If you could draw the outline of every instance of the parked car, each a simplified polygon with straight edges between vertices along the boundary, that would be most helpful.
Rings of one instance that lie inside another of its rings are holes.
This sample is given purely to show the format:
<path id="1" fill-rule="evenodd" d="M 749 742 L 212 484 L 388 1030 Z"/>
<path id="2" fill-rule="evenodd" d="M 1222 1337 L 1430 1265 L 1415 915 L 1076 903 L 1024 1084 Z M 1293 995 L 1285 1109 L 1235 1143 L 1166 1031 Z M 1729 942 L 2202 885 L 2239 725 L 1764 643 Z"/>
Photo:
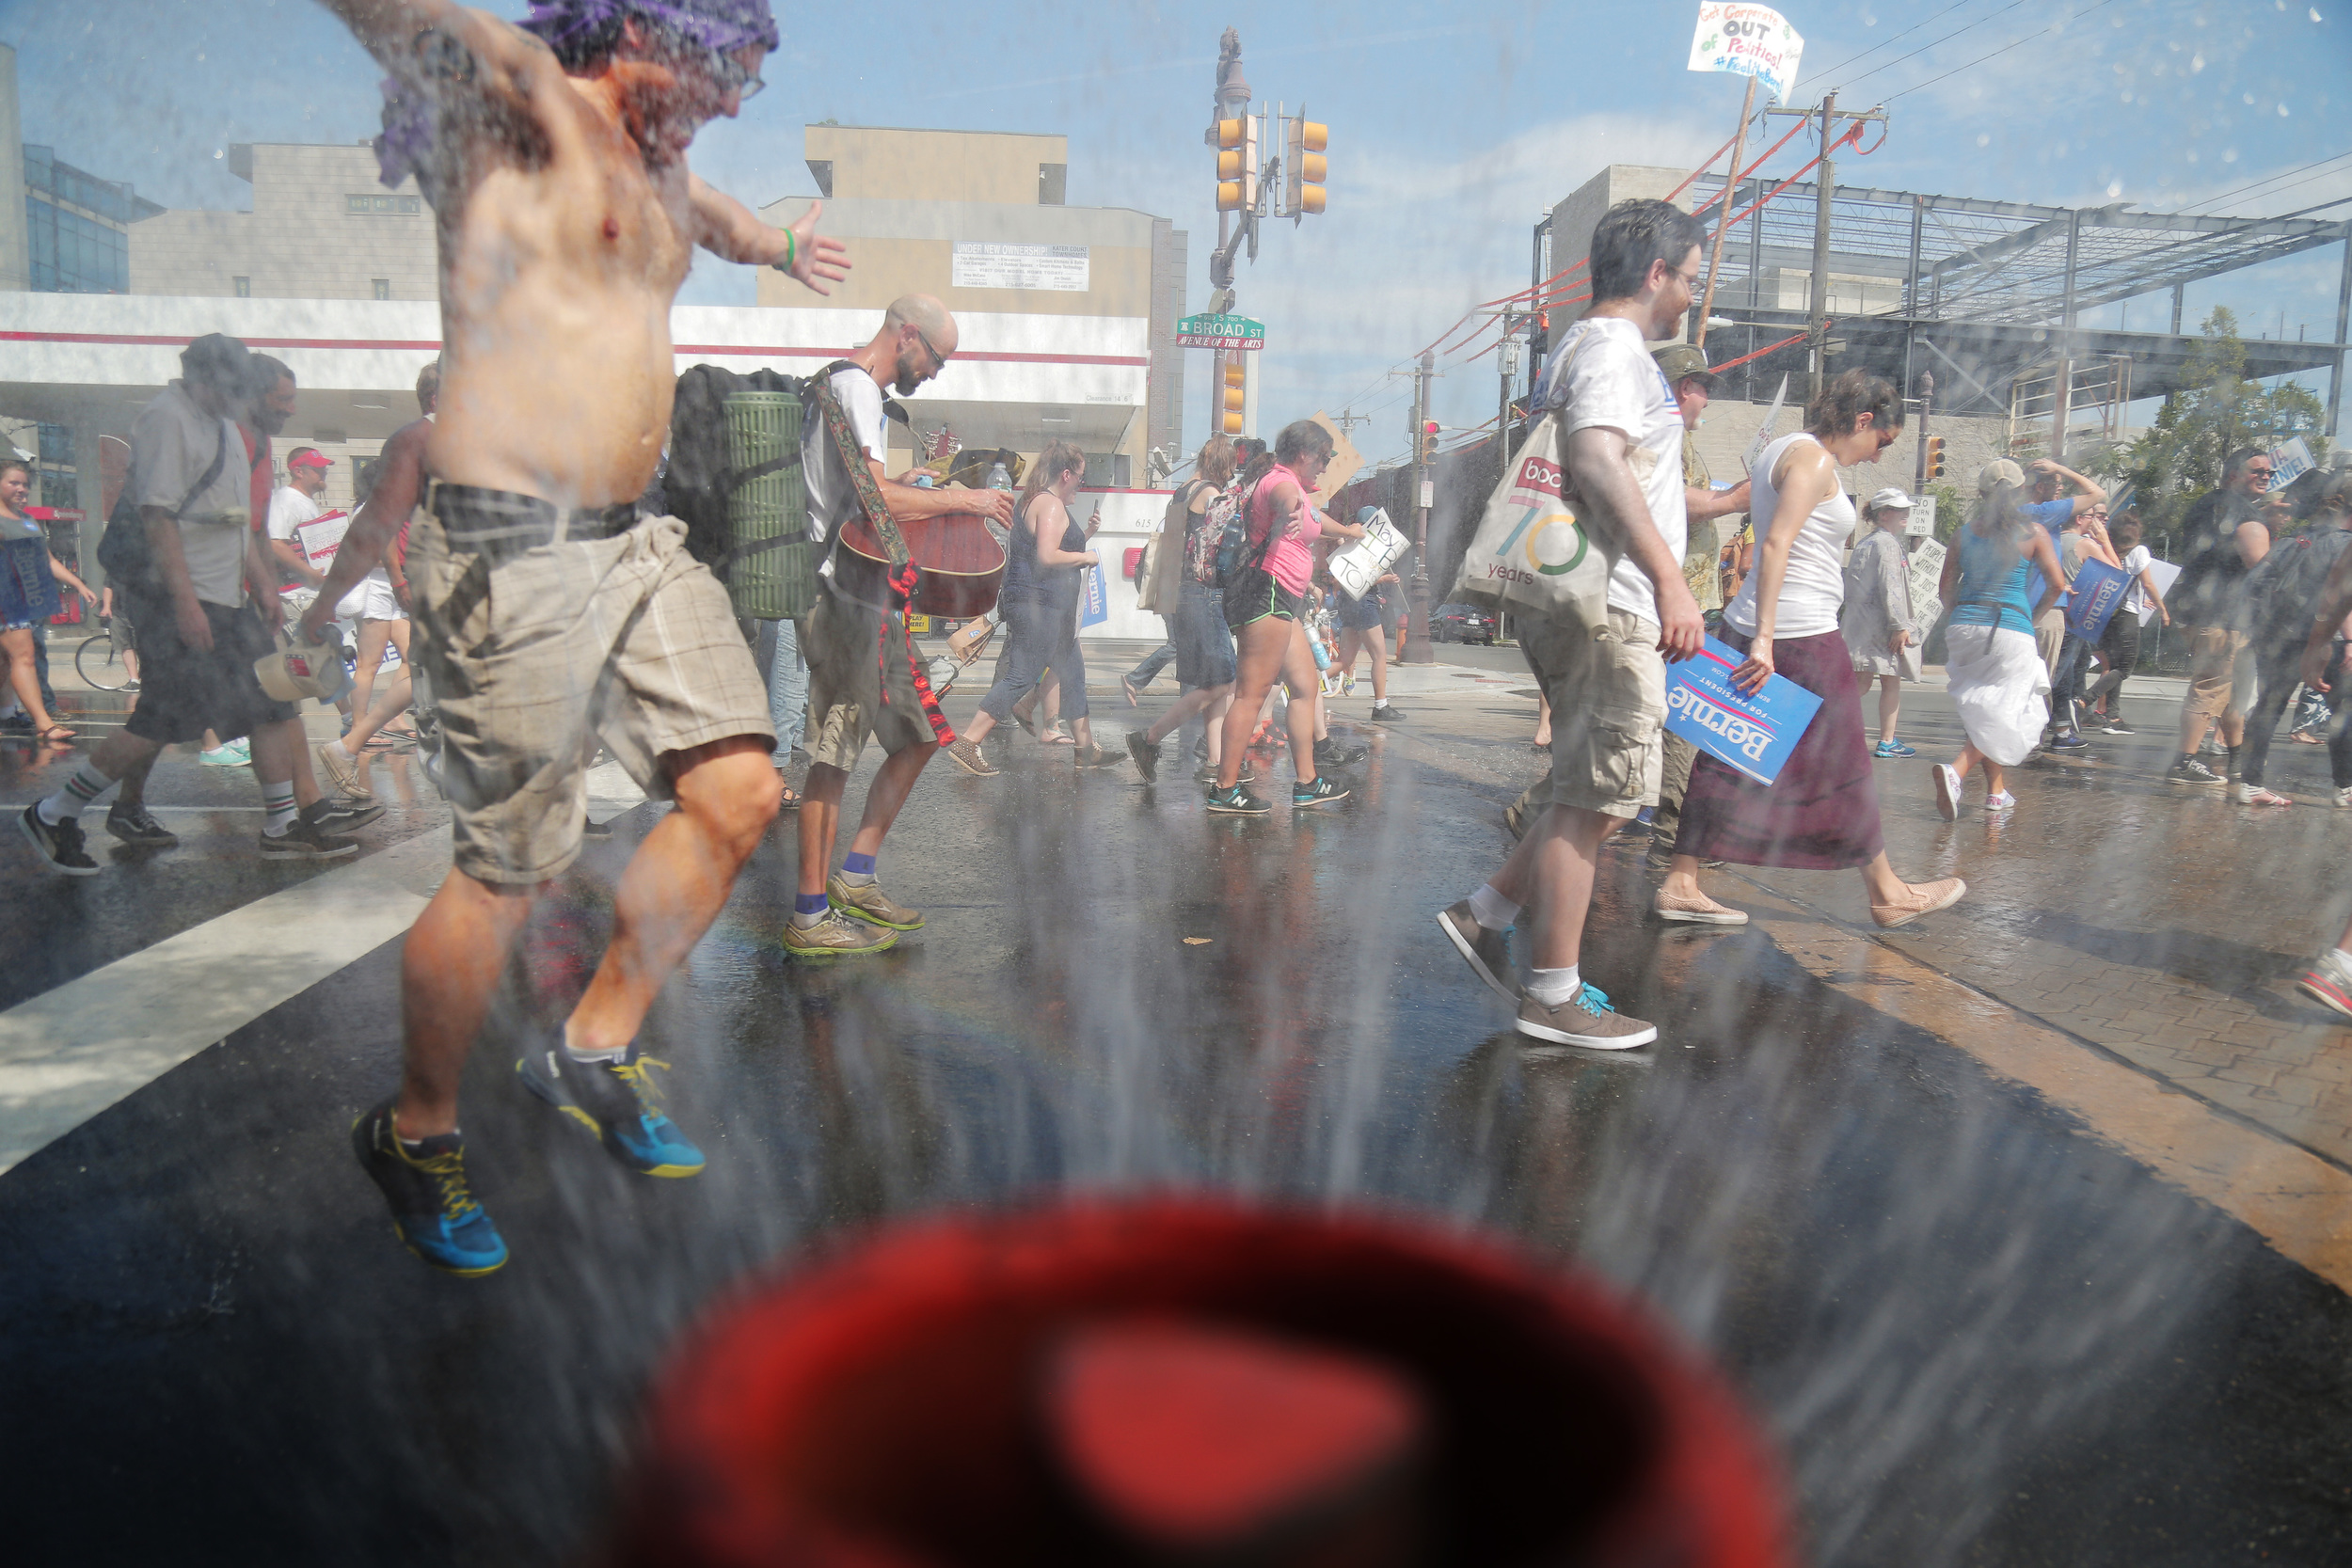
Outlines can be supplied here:
<path id="1" fill-rule="evenodd" d="M 1496 641 L 1499 628 L 1496 617 L 1474 606 L 1461 603 L 1447 603 L 1431 615 L 1430 634 L 1434 641 L 1454 641 L 1491 645 Z"/>

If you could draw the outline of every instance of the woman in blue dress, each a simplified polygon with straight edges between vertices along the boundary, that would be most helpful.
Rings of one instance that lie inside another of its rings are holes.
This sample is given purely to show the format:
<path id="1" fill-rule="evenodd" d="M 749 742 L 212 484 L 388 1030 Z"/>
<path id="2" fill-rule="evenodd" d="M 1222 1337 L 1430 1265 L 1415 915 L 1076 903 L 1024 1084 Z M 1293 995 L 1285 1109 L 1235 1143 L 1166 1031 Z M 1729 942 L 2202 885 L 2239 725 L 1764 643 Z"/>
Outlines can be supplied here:
<path id="1" fill-rule="evenodd" d="M 41 524 L 25 513 L 30 492 L 30 467 L 24 461 L 12 456 L 0 460 L 0 660 L 5 662 L 9 687 L 33 721 L 36 741 L 63 745 L 77 738 L 75 732 L 55 721 L 42 702 L 37 670 L 36 630 L 60 610 L 59 581 L 72 585 L 92 608 L 98 601 L 94 592 L 53 555 Z"/>

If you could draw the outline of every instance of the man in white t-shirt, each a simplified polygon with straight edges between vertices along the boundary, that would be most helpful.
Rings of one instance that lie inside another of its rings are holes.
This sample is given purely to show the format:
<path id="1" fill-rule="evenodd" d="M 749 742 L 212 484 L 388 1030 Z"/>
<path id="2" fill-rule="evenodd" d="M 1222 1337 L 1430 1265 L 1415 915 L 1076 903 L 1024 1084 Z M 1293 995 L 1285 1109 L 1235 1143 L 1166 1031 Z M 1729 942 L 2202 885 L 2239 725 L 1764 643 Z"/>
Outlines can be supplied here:
<path id="1" fill-rule="evenodd" d="M 287 459 L 288 483 L 272 492 L 266 523 L 271 553 L 280 567 L 283 580 L 316 590 L 324 580 L 324 574 L 311 567 L 296 530 L 321 516 L 325 510 L 318 500 L 326 486 L 326 470 L 333 463 L 310 446 L 294 448 Z"/>
<path id="2" fill-rule="evenodd" d="M 1665 657 L 1683 659 L 1700 648 L 1705 625 L 1682 570 L 1689 531 L 1680 450 L 1685 425 L 1673 388 L 1645 345 L 1676 333 L 1692 303 L 1704 230 L 1692 216 L 1661 200 L 1630 200 L 1612 208 L 1594 230 L 1590 265 L 1595 305 L 1556 344 L 1536 388 L 1535 404 L 1564 415 L 1570 483 L 1595 526 L 1591 536 L 1613 555 L 1605 625 L 1570 625 L 1565 617 L 1519 615 L 1520 643 L 1553 714 L 1550 801 L 1496 876 L 1437 917 L 1449 938 L 1487 985 L 1509 996 L 1506 933 L 1524 904 L 1536 906 L 1534 965 L 1519 1000 L 1517 1029 L 1536 1038 L 1601 1049 L 1635 1048 L 1657 1038 L 1655 1026 L 1613 1010 L 1603 993 L 1582 983 L 1578 958 L 1600 846 L 1611 831 L 1659 799 Z"/>
<path id="3" fill-rule="evenodd" d="M 878 952 L 923 924 L 921 914 L 889 900 L 875 879 L 875 858 L 903 801 L 932 753 L 954 735 L 925 707 L 929 697 L 916 688 L 912 643 L 881 570 L 839 542 L 842 527 L 864 513 L 856 485 L 812 394 L 803 418 L 802 461 L 809 531 L 821 552 L 818 597 L 801 650 L 808 665 L 807 745 L 812 758 L 800 814 L 800 867 L 796 907 L 782 942 L 787 953 L 813 957 Z M 954 319 L 935 298 L 913 293 L 892 303 L 875 338 L 854 356 L 823 372 L 884 505 L 898 520 L 972 512 L 1009 525 L 1014 498 L 1006 490 L 923 489 L 884 479 L 884 376 L 904 396 L 940 373 L 960 341 Z M 873 784 L 841 873 L 830 873 L 844 788 L 868 736 L 880 741 L 887 755 Z"/>

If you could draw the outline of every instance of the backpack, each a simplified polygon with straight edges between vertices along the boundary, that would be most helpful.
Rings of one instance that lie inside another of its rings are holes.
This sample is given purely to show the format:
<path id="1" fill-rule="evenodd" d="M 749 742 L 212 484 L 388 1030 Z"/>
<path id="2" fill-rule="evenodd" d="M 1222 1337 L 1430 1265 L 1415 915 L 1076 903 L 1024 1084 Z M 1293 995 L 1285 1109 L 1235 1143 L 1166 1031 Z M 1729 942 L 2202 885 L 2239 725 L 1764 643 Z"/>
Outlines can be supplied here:
<path id="1" fill-rule="evenodd" d="M 1249 512 L 1266 476 L 1263 474 L 1238 500 L 1220 530 L 1214 559 L 1215 585 L 1223 590 L 1234 586 L 1246 573 L 1260 567 L 1269 551 L 1278 522 L 1270 521 L 1264 536 L 1253 548 L 1248 539 Z"/>
<path id="2" fill-rule="evenodd" d="M 672 417 L 669 454 L 661 480 L 663 510 L 686 523 L 688 554 L 707 566 L 727 586 L 739 614 L 766 620 L 805 615 L 814 604 L 814 566 L 808 560 L 805 489 L 800 480 L 801 449 L 798 440 L 787 439 L 779 458 L 741 469 L 731 466 L 726 402 L 733 393 L 777 392 L 805 403 L 809 383 L 768 369 L 739 374 L 710 364 L 692 366 L 678 378 Z M 781 528 L 769 516 L 755 530 L 746 532 L 741 515 L 730 522 L 730 502 L 746 484 L 782 475 L 787 483 L 770 488 L 781 494 L 761 497 L 770 512 L 782 505 Z"/>
<path id="3" fill-rule="evenodd" d="M 1187 515 L 1184 547 L 1184 570 L 1188 580 L 1204 586 L 1217 586 L 1217 554 L 1238 506 L 1238 498 L 1226 489 L 1215 494 L 1197 522 Z"/>
<path id="4" fill-rule="evenodd" d="M 2311 615 L 2339 557 L 2352 545 L 2352 531 L 2332 528 L 2299 533 L 2280 542 L 2247 574 L 2248 621 L 2257 649 L 2266 646 L 2300 645 L 2308 630 Z"/>

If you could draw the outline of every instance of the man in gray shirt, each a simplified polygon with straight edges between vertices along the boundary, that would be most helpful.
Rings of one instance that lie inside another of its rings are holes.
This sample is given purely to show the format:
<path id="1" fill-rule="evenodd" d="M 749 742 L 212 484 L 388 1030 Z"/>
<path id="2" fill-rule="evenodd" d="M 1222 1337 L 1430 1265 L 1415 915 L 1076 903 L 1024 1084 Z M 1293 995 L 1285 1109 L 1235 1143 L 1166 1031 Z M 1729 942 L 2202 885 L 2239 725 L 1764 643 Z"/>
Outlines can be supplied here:
<path id="1" fill-rule="evenodd" d="M 294 705 L 273 701 L 262 689 L 253 663 L 273 650 L 282 615 L 276 590 L 277 573 L 252 523 L 250 470 L 245 440 L 232 418 L 247 390 L 251 363 L 243 342 L 219 333 L 196 339 L 181 356 L 183 375 L 143 408 L 133 426 L 125 495 L 142 525 L 149 566 L 142 581 L 113 584 L 133 595 L 143 690 L 122 732 L 101 743 L 58 792 L 23 811 L 19 829 L 49 865 L 70 875 L 94 875 L 100 868 L 85 848 L 79 820 L 85 810 L 128 772 L 144 769 L 166 744 L 195 742 L 209 728 L 225 740 L 249 735 L 266 812 L 259 847 L 265 858 L 330 859 L 355 854 L 358 840 L 326 832 L 315 815 L 297 811 L 294 772 L 304 741 Z"/>

